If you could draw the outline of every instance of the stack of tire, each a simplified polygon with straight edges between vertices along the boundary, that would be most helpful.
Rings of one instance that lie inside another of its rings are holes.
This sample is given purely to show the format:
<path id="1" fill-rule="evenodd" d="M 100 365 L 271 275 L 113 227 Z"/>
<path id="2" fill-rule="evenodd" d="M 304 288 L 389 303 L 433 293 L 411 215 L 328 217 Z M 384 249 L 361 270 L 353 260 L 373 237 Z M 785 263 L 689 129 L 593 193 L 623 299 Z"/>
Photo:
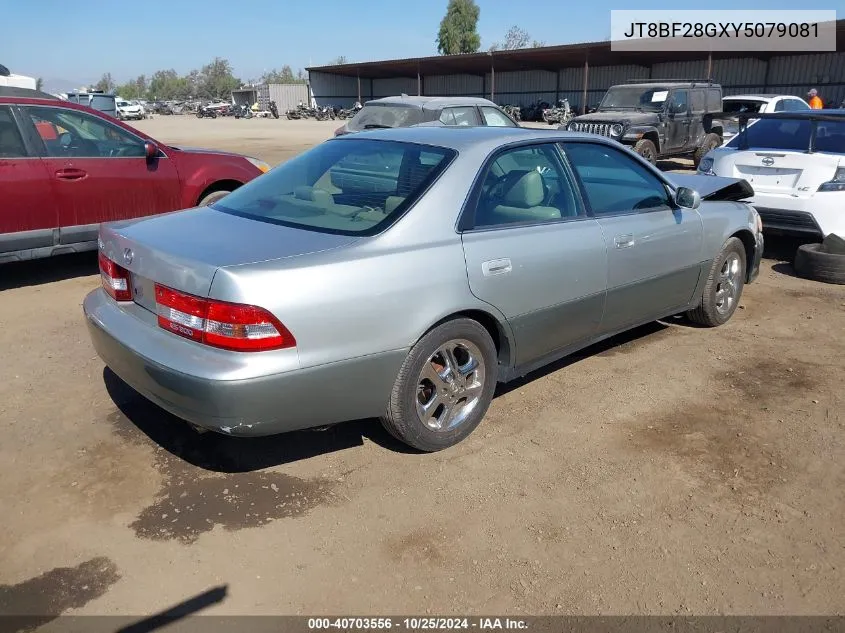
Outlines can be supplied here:
<path id="1" fill-rule="evenodd" d="M 845 239 L 833 234 L 829 234 L 822 243 L 804 244 L 799 247 L 795 257 L 793 266 L 796 273 L 802 277 L 827 283 L 845 285 Z"/>

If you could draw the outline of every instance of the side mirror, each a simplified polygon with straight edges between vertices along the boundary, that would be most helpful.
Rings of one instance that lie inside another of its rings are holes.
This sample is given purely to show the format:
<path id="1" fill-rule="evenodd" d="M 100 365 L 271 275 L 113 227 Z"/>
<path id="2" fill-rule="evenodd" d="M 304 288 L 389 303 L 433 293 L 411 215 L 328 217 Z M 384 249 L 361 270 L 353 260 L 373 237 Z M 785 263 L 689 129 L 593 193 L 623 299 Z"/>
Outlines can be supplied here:
<path id="1" fill-rule="evenodd" d="M 685 187 L 680 187 L 676 190 L 675 197 L 675 201 L 678 206 L 682 208 L 693 209 L 697 209 L 701 203 L 701 197 L 698 191 Z"/>
<path id="2" fill-rule="evenodd" d="M 158 148 L 155 143 L 150 142 L 149 140 L 144 143 L 145 156 L 148 161 L 150 161 L 157 157 L 158 153 Z"/>

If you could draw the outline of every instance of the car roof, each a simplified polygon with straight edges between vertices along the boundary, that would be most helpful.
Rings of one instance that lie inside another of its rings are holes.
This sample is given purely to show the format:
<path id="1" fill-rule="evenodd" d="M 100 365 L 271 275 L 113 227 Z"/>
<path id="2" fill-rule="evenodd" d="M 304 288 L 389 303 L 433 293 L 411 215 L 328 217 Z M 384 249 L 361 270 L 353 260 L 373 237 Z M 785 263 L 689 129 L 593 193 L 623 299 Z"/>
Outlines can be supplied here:
<path id="1" fill-rule="evenodd" d="M 721 88 L 721 85 L 717 83 L 709 83 L 705 81 L 671 81 L 649 80 L 643 80 L 642 82 L 617 84 L 612 87 L 663 87 L 667 88 L 684 87 L 707 88 Z"/>
<path id="2" fill-rule="evenodd" d="M 495 106 L 495 103 L 487 99 L 479 97 L 464 97 L 456 96 L 452 97 L 448 96 L 444 97 L 440 96 L 414 96 L 402 95 L 379 98 L 367 101 L 364 105 L 375 104 L 385 104 L 408 105 L 417 107 L 428 110 L 435 110 L 450 106 L 463 105 L 490 105 Z"/>
<path id="3" fill-rule="evenodd" d="M 479 149 L 485 151 L 491 151 L 501 146 L 522 141 L 541 141 L 556 142 L 589 136 L 585 134 L 554 129 L 481 126 L 416 126 L 369 130 L 338 137 L 328 142 L 338 141 L 343 142 L 359 139 L 393 141 L 423 144 L 461 151 Z M 602 137 L 593 137 L 602 142 L 606 140 Z"/>
<path id="4" fill-rule="evenodd" d="M 46 100 L 62 100 L 58 96 L 38 90 L 11 86 L 0 86 L 0 99 L 11 98 L 37 99 Z"/>
<path id="5" fill-rule="evenodd" d="M 742 95 L 732 95 L 723 97 L 723 100 L 748 100 L 753 99 L 765 101 L 769 101 L 779 97 L 799 99 L 801 98 L 794 95 L 780 94 L 744 94 Z"/>

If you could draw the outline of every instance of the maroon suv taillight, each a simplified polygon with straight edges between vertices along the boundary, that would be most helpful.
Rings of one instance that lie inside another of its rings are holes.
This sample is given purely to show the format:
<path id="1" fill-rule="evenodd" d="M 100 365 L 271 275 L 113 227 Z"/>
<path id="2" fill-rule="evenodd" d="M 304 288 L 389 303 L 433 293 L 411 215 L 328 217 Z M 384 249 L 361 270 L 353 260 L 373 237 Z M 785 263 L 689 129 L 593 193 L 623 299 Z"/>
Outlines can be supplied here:
<path id="1" fill-rule="evenodd" d="M 159 326 L 173 333 L 213 347 L 237 351 L 263 351 L 293 347 L 297 344 L 292 334 L 271 314 L 262 308 L 254 306 L 224 302 L 198 297 L 177 291 L 156 283 L 155 292 Z"/>
<path id="2" fill-rule="evenodd" d="M 107 293 L 117 301 L 132 301 L 132 292 L 129 275 L 129 271 L 114 262 L 100 252 L 99 255 L 99 267 L 101 276 L 102 284 Z"/>

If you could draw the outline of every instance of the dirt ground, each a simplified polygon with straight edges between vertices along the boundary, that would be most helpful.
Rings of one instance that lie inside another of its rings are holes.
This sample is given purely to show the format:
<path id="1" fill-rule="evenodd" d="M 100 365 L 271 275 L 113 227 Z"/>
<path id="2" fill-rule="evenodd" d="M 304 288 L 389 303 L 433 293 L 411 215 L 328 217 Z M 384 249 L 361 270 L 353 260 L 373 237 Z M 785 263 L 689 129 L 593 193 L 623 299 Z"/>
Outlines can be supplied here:
<path id="1" fill-rule="evenodd" d="M 720 329 L 697 329 L 675 320 L 649 325 L 501 389 L 481 427 L 463 444 L 433 456 L 409 453 L 390 439 L 376 421 L 359 421 L 321 430 L 250 440 L 198 434 L 132 392 L 104 368 L 91 347 L 81 312 L 82 297 L 100 283 L 93 253 L 0 268 L 0 421 L 0 505 L 4 532 L 0 544 L 0 613 L 150 614 L 220 585 L 228 586 L 228 597 L 207 614 L 832 614 L 845 612 L 845 452 L 842 384 L 845 379 L 845 288 L 798 279 L 782 256 L 769 257 L 731 322 Z M 275 164 L 330 136 L 336 122 L 200 120 L 174 116 L 141 122 L 138 126 L 163 141 L 244 151 Z"/>

